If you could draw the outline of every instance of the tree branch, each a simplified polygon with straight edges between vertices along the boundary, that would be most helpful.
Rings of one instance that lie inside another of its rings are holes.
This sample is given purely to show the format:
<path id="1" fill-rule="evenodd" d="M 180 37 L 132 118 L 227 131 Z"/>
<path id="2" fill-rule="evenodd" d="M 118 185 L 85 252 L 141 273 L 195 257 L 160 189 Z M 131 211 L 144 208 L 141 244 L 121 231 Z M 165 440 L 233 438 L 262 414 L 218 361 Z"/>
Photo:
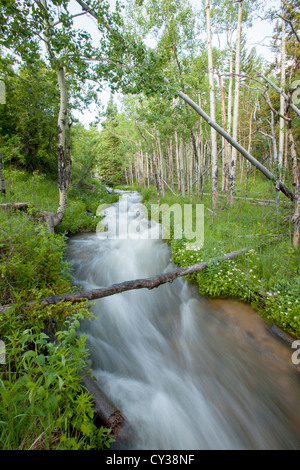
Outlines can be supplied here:
<path id="1" fill-rule="evenodd" d="M 85 11 L 85 9 L 83 12 L 75 14 L 69 17 L 71 18 L 68 19 L 72 20 L 77 17 L 84 15 L 91 12 L 92 11 L 92 7 L 91 9 Z M 52 26 L 50 27 L 54 27 L 63 22 L 61 21 L 63 20 L 59 20 L 54 23 L 50 25 Z"/>
<path id="2" fill-rule="evenodd" d="M 51 305 L 55 305 L 61 302 L 73 302 L 89 301 L 102 298 L 130 290 L 147 288 L 148 289 L 152 289 L 166 283 L 171 282 L 177 278 L 195 273 L 204 269 L 210 264 L 222 261 L 223 260 L 229 260 L 247 252 L 247 247 L 233 252 L 195 264 L 184 267 L 178 268 L 172 271 L 159 275 L 148 278 L 138 279 L 127 281 L 109 286 L 82 292 L 70 293 L 45 297 L 37 301 L 38 305 L 44 306 Z M 11 308 L 11 305 L 0 306 L 0 314 Z M 36 302 L 29 302 L 24 304 L 24 308 L 29 307 Z"/>
<path id="3" fill-rule="evenodd" d="M 264 174 L 267 178 L 275 183 L 283 194 L 287 197 L 292 201 L 294 201 L 294 195 L 292 191 L 282 182 L 277 180 L 276 176 L 273 174 L 257 160 L 245 149 L 223 129 L 208 116 L 197 104 L 186 95 L 178 90 L 178 95 L 192 107 L 210 126 L 215 128 L 217 132 L 221 135 L 233 146 L 249 161 Z M 167 79 L 164 80 L 169 83 Z"/>
<path id="4" fill-rule="evenodd" d="M 256 72 L 258 76 L 259 76 L 269 83 L 276 91 L 282 95 L 293 110 L 300 116 L 300 109 L 296 107 L 287 94 L 270 80 L 270 79 L 266 77 L 261 73 L 257 71 Z"/>
<path id="5" fill-rule="evenodd" d="M 291 28 L 293 33 L 295 36 L 298 42 L 300 43 L 300 39 L 291 21 L 285 18 L 279 14 L 277 12 L 277 16 L 283 20 L 290 25 Z"/>
<path id="6" fill-rule="evenodd" d="M 92 16 L 98 21 L 99 21 L 99 19 L 93 8 L 89 8 L 89 7 L 84 1 L 80 0 L 76 0 L 76 1 L 81 7 L 84 11 L 88 13 Z M 112 34 L 113 34 L 113 30 L 108 24 L 104 23 L 102 23 L 105 28 Z"/>

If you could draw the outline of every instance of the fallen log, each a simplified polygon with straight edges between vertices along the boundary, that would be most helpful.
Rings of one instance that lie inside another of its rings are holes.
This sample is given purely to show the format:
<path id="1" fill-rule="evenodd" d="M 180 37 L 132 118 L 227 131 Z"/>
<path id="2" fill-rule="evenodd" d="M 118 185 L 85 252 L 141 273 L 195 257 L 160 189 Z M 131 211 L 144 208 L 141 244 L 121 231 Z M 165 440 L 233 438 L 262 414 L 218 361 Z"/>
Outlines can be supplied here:
<path id="1" fill-rule="evenodd" d="M 111 429 L 111 435 L 115 441 L 112 447 L 118 446 L 127 442 L 128 442 L 133 435 L 133 430 L 127 419 L 118 408 L 99 387 L 97 383 L 88 373 L 82 373 L 83 384 L 93 398 L 94 408 L 94 418 L 95 424 L 99 426 L 103 425 L 106 427 Z"/>
<path id="2" fill-rule="evenodd" d="M 0 208 L 4 209 L 20 209 L 18 210 L 26 209 L 28 208 L 29 202 L 18 202 L 14 203 L 4 203 L 0 204 Z"/>
<path id="3" fill-rule="evenodd" d="M 270 199 L 265 199 L 253 198 L 249 197 L 235 196 L 235 199 L 241 200 L 250 201 L 254 203 L 267 204 L 276 204 L 276 200 Z M 223 194 L 219 194 L 219 197 L 223 197 L 226 198 L 227 196 Z M 211 193 L 203 193 L 203 195 L 210 196 L 211 196 Z"/>
<path id="4" fill-rule="evenodd" d="M 50 232 L 54 234 L 53 213 L 45 211 L 37 211 L 36 214 L 46 225 L 50 231 Z M 27 210 L 29 205 L 29 202 L 14 202 L 12 203 L 6 203 L 0 204 L 0 208 L 4 210 L 9 210 L 13 209 L 20 210 Z"/>
<path id="5" fill-rule="evenodd" d="M 85 300 L 89 301 L 106 297 L 130 290 L 143 288 L 152 289 L 166 283 L 171 282 L 177 278 L 195 273 L 204 269 L 210 264 L 222 261 L 223 260 L 229 260 L 247 252 L 249 248 L 243 248 L 218 257 L 212 258 L 207 261 L 205 261 L 184 267 L 178 268 L 166 273 L 148 278 L 138 279 L 127 281 L 109 286 L 90 290 L 44 297 L 38 301 L 38 305 L 54 305 L 60 302 L 80 302 Z M 5 311 L 11 307 L 11 305 L 4 306 L 0 306 L 0 313 Z M 23 305 L 24 308 L 29 307 L 34 303 L 32 302 L 28 302 Z"/>
<path id="6" fill-rule="evenodd" d="M 281 181 L 257 160 L 244 148 L 237 142 L 222 128 L 218 124 L 212 120 L 210 116 L 205 113 L 203 109 L 199 106 L 188 96 L 180 91 L 178 91 L 178 95 L 188 104 L 213 128 L 221 135 L 234 147 L 252 164 L 266 176 L 266 178 L 273 182 L 276 186 L 276 189 L 281 191 L 287 198 L 293 201 L 295 200 L 293 191 L 292 191 Z M 167 79 L 165 79 L 166 83 L 169 83 Z"/>

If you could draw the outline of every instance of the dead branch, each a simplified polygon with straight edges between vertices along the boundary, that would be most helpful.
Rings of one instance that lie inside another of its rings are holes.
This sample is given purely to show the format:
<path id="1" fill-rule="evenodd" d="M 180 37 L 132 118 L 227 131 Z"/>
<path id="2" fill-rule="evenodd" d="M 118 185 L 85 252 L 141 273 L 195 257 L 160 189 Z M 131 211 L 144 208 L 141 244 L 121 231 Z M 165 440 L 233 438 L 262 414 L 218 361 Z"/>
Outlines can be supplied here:
<path id="1" fill-rule="evenodd" d="M 300 115 L 300 109 L 292 102 L 291 97 L 288 96 L 284 91 L 271 81 L 271 80 L 261 73 L 257 71 L 256 70 L 257 75 L 262 78 L 274 88 L 277 92 L 281 94 L 292 109 L 299 115 Z"/>
<path id="2" fill-rule="evenodd" d="M 130 290 L 147 288 L 148 289 L 152 289 L 166 283 L 171 282 L 177 278 L 195 273 L 204 269 L 210 264 L 222 261 L 223 260 L 229 260 L 247 252 L 249 248 L 242 248 L 244 249 L 237 250 L 219 257 L 208 259 L 210 260 L 183 267 L 178 268 L 166 273 L 148 278 L 131 280 L 105 287 L 84 291 L 44 297 L 35 303 L 40 306 L 55 305 L 61 302 L 73 302 L 90 301 L 113 295 Z M 6 305 L 4 306 L 0 306 L 0 313 L 7 311 L 12 305 Z M 30 307 L 34 302 L 24 303 L 23 308 Z"/>
<path id="3" fill-rule="evenodd" d="M 0 204 L 0 208 L 4 209 L 18 209 L 22 210 L 23 209 L 27 209 L 29 204 L 28 202 L 18 202 L 16 203 L 6 203 Z"/>
<path id="4" fill-rule="evenodd" d="M 275 184 L 284 195 L 292 201 L 294 201 L 294 194 L 282 181 L 278 181 L 275 175 L 273 174 L 257 160 L 245 149 L 224 130 L 217 123 L 212 120 L 210 116 L 205 113 L 201 107 L 197 105 L 194 101 L 182 92 L 178 91 L 178 95 L 194 109 L 203 119 L 221 135 L 233 146 L 251 163 L 258 169 L 270 180 Z M 166 83 L 169 83 L 167 79 L 165 79 Z"/>

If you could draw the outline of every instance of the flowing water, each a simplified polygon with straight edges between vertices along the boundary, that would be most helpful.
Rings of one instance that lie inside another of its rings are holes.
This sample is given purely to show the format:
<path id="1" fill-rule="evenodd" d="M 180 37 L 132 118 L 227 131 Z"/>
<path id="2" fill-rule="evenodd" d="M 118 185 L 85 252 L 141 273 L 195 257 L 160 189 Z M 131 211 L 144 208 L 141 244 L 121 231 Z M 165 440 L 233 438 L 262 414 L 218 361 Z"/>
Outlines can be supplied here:
<path id="1" fill-rule="evenodd" d="M 101 387 L 127 418 L 135 430 L 135 438 L 130 444 L 131 449 L 179 450 L 198 449 L 298 449 L 300 445 L 300 385 L 297 372 L 291 366 L 291 351 L 270 335 L 259 317 L 247 306 L 229 301 L 211 301 L 199 296 L 195 287 L 180 279 L 150 291 L 146 289 L 129 291 L 95 301 L 92 309 L 96 318 L 82 322 L 81 331 L 87 334 L 93 372 Z M 110 238 L 109 233 L 97 234 L 91 233 L 74 236 L 68 243 L 68 258 L 74 268 L 74 281 L 86 290 L 132 279 L 152 276 L 173 269 L 169 246 L 158 239 L 145 239 L 146 235 L 160 229 L 159 225 L 148 220 L 141 210 L 140 223 L 141 239 Z M 121 201 L 127 198 L 129 209 L 141 200 L 137 192 L 122 193 Z M 115 208 L 121 206 L 117 203 L 107 210 L 104 222 L 111 228 Z M 125 218 L 128 214 L 124 212 L 119 215 Z"/>

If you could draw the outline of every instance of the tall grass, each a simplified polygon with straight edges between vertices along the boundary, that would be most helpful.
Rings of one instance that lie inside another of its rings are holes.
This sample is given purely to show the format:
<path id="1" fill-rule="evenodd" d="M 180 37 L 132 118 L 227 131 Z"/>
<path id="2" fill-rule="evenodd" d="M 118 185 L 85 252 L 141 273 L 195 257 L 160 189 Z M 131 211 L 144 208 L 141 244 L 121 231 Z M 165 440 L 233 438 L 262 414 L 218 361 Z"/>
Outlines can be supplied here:
<path id="1" fill-rule="evenodd" d="M 293 212 L 293 205 L 280 194 L 280 204 L 261 204 L 255 200 L 236 199 L 232 208 L 225 197 L 220 197 L 218 208 L 212 212 L 211 197 L 203 194 L 200 201 L 195 193 L 190 199 L 175 195 L 167 189 L 163 202 L 171 206 L 176 203 L 182 205 L 191 203 L 194 205 L 198 203 L 204 204 L 204 244 L 201 250 L 190 252 L 185 248 L 185 241 L 170 239 L 174 263 L 183 266 L 246 247 L 249 251 L 247 255 L 241 256 L 230 262 L 223 262 L 208 268 L 197 275 L 193 275 L 190 279 L 198 284 L 200 294 L 218 297 L 233 297 L 248 302 L 266 318 L 296 336 L 300 335 L 300 250 L 294 248 L 292 241 L 292 229 L 291 216 Z M 248 189 L 238 185 L 236 194 L 242 198 L 252 198 L 262 200 L 276 200 L 276 192 L 274 187 L 256 174 L 255 186 L 251 176 L 248 183 Z M 156 202 L 155 187 L 142 189 L 145 204 L 149 207 Z M 204 193 L 210 189 L 207 182 Z"/>
<path id="2" fill-rule="evenodd" d="M 84 337 L 77 338 L 76 332 L 80 319 L 90 315 L 84 303 L 74 306 L 65 303 L 41 308 L 36 302 L 29 308 L 22 307 L 25 301 L 34 301 L 44 296 L 74 291 L 69 267 L 65 260 L 66 236 L 80 230 L 93 231 L 97 223 L 96 210 L 99 203 L 115 201 L 118 196 L 107 194 L 104 187 L 93 180 L 94 191 L 71 188 L 67 212 L 62 224 L 58 226 L 55 234 L 51 234 L 38 217 L 39 210 L 56 211 L 58 202 L 57 184 L 38 173 L 30 175 L 23 171 L 12 169 L 5 172 L 6 194 L 5 202 L 28 202 L 30 206 L 26 212 L 10 209 L 0 211 L 0 304 L 12 304 L 11 308 L 0 314 L 0 340 L 4 342 L 6 349 L 6 364 L 0 364 L 0 449 L 99 449 L 110 444 L 109 430 L 96 427 L 93 421 L 94 416 L 92 399 L 82 386 L 80 372 L 86 365 L 88 355 Z M 52 345 L 44 332 L 45 328 L 56 333 L 60 341 Z"/>

